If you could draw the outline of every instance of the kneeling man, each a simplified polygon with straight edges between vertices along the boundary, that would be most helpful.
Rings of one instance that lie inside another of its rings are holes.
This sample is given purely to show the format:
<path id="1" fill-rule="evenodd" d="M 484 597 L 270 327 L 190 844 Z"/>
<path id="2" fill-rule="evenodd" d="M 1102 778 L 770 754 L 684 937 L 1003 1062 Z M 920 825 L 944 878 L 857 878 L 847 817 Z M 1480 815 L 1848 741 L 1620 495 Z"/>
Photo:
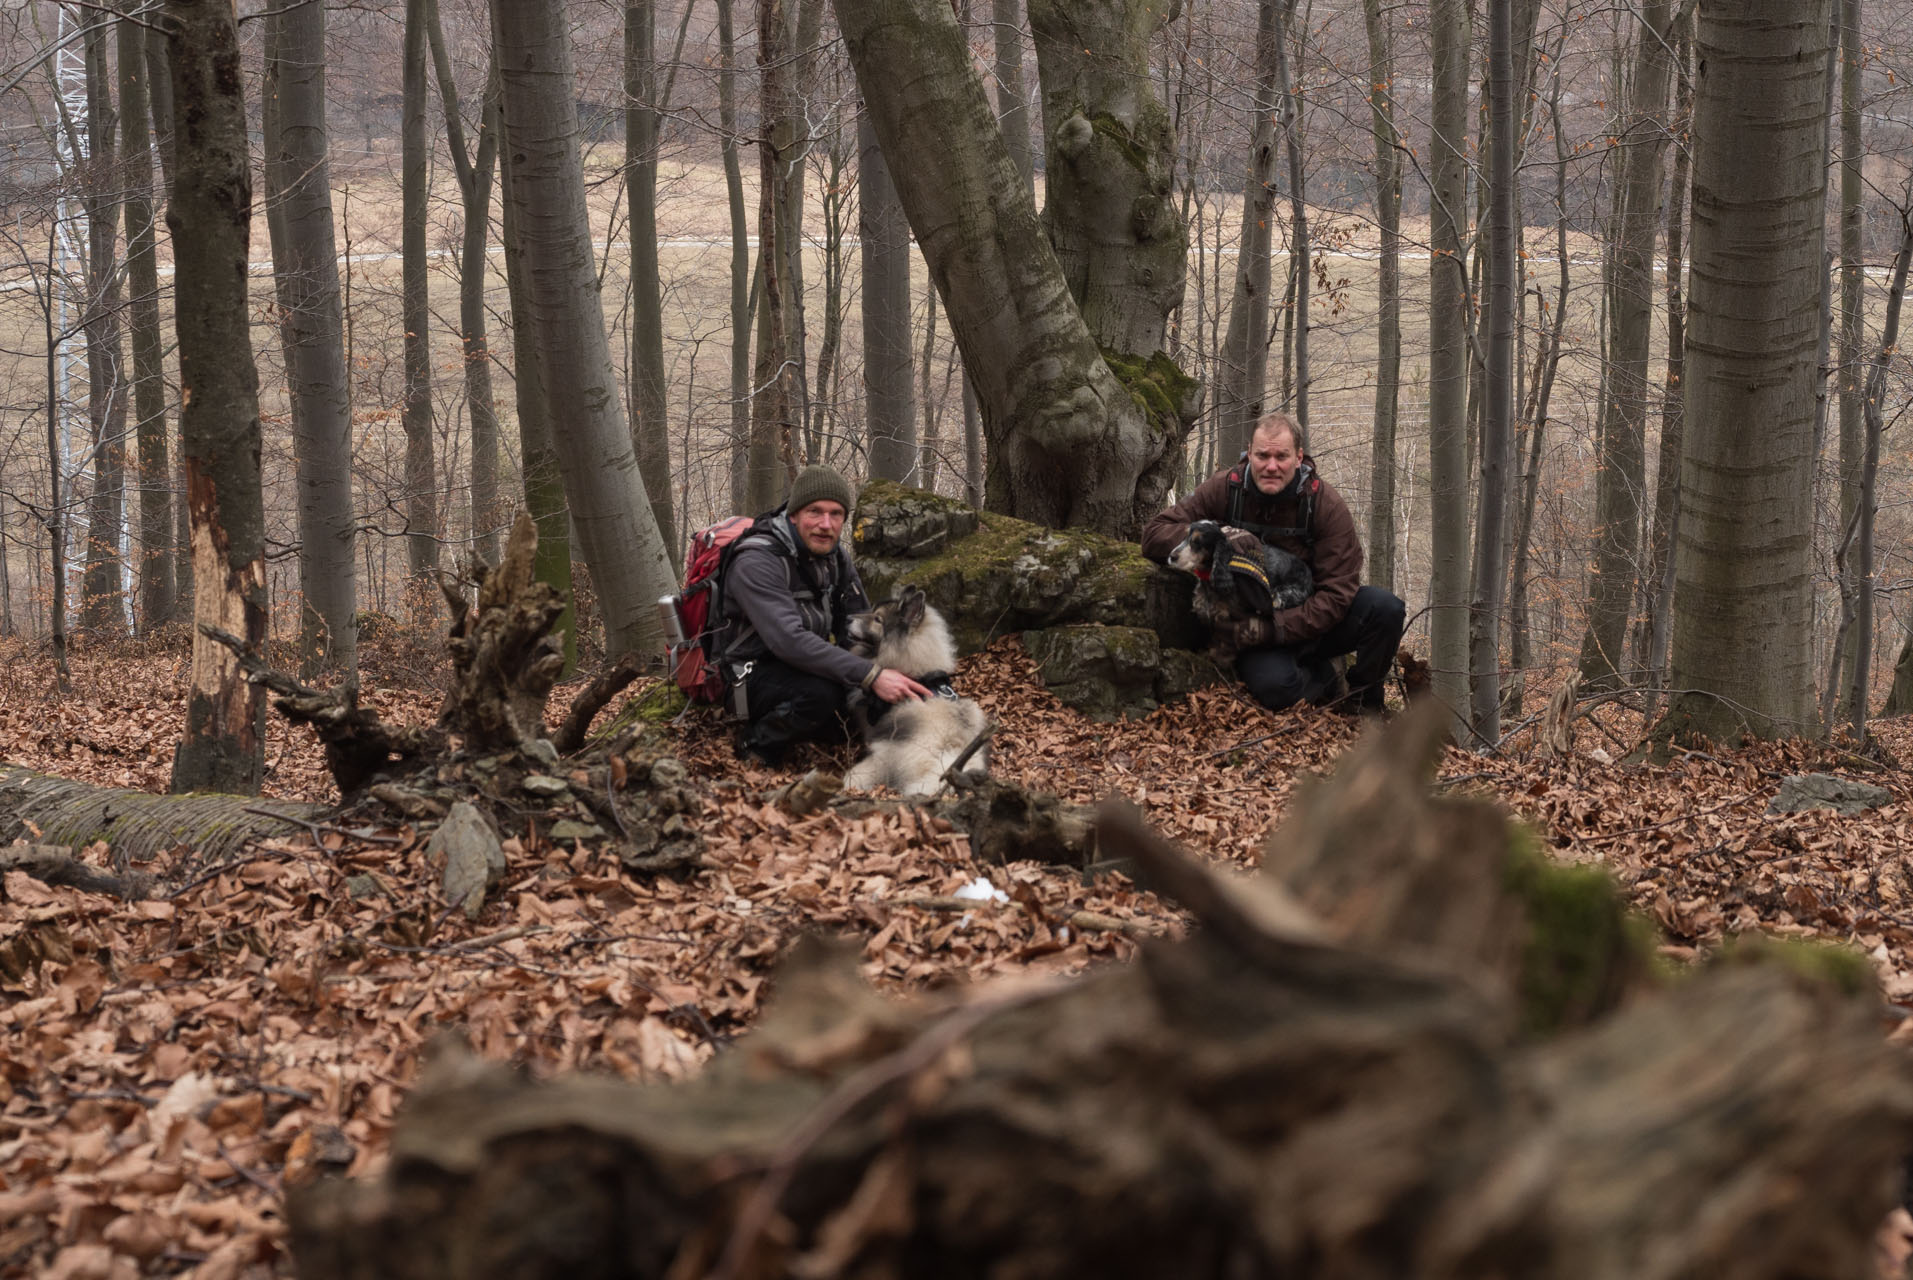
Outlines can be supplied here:
<path id="1" fill-rule="evenodd" d="M 1285 413 L 1273 412 L 1260 419 L 1247 452 L 1235 467 L 1211 476 L 1182 501 L 1153 517 L 1142 530 L 1142 549 L 1149 558 L 1163 563 L 1198 519 L 1220 522 L 1238 550 L 1253 552 L 1258 541 L 1280 547 L 1306 560 L 1313 573 L 1315 592 L 1299 606 L 1232 624 L 1226 639 L 1237 651 L 1236 670 L 1255 698 L 1269 709 L 1282 709 L 1302 700 L 1376 714 L 1382 709 L 1385 681 L 1403 633 L 1406 607 L 1400 598 L 1382 588 L 1360 585 L 1363 553 L 1348 507 L 1337 491 L 1319 477 L 1299 423 Z M 1355 656 L 1344 678 L 1338 658 L 1351 653 Z"/>
<path id="2" fill-rule="evenodd" d="M 854 498 L 846 478 L 829 466 L 813 465 L 800 472 L 783 507 L 737 542 L 721 585 L 718 654 L 733 708 L 741 702 L 745 723 L 738 746 L 741 757 L 776 766 L 794 743 L 805 740 L 840 741 L 847 737 L 846 699 L 852 688 L 864 688 L 888 703 L 931 696 L 920 682 L 848 651 L 848 616 L 869 609 L 867 596 L 841 535 Z"/>

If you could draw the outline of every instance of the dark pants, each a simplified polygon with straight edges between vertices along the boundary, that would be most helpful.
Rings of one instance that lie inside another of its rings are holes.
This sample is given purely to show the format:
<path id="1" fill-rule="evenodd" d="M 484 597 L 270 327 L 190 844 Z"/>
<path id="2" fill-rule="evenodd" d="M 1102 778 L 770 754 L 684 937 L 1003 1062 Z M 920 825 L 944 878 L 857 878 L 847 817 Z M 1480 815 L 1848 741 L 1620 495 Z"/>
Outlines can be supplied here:
<path id="1" fill-rule="evenodd" d="M 1381 708 L 1386 679 L 1405 627 L 1405 604 L 1398 596 L 1375 586 L 1361 586 L 1341 622 L 1303 647 L 1261 647 L 1241 651 L 1236 660 L 1237 672 L 1253 696 L 1267 708 L 1278 711 L 1304 699 L 1317 704 L 1339 692 L 1334 660 L 1345 654 L 1355 654 L 1346 674 L 1350 702 L 1363 709 Z"/>
<path id="2" fill-rule="evenodd" d="M 771 656 L 756 658 L 744 683 L 746 723 L 738 738 L 739 751 L 753 753 L 772 765 L 779 763 L 793 745 L 802 741 L 844 742 L 848 737 L 846 710 L 847 687 L 839 681 L 801 670 Z"/>

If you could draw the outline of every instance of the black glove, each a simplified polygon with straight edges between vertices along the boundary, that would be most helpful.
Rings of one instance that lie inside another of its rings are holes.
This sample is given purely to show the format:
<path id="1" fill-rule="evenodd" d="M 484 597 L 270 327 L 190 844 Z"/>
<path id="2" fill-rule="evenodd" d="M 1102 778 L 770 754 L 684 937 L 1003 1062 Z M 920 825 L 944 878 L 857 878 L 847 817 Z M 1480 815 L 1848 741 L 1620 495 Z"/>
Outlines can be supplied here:
<path id="1" fill-rule="evenodd" d="M 1244 618 L 1219 621 L 1212 624 L 1211 656 L 1226 655 L 1230 657 L 1240 650 L 1270 643 L 1275 638 L 1272 620 L 1259 616 L 1250 616 Z"/>

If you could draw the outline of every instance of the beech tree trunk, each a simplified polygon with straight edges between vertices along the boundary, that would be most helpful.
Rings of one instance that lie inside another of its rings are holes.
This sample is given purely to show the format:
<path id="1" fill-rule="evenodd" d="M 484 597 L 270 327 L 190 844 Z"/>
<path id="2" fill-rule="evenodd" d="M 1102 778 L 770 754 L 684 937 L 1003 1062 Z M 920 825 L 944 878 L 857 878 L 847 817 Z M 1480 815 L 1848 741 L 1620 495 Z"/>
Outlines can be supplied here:
<path id="1" fill-rule="evenodd" d="M 1031 21 L 1047 27 L 1044 75 L 1051 201 L 1060 208 L 1046 222 L 1061 243 L 1053 252 L 1007 149 L 950 7 L 938 0 L 836 0 L 838 18 L 875 130 L 978 396 L 988 451 L 988 507 L 1054 527 L 1079 526 L 1132 538 L 1178 477 L 1182 441 L 1196 413 L 1196 389 L 1157 345 L 1183 279 L 1183 238 L 1168 191 L 1167 118 L 1149 90 L 1143 53 L 1165 11 L 1136 0 Z M 1122 379 L 1102 357 L 1105 346 L 1126 366 Z M 1080 310 L 1071 285 L 1085 290 Z"/>
<path id="2" fill-rule="evenodd" d="M 1813 428 L 1824 234 L 1828 1 L 1759 0 L 1729 9 L 1702 8 L 1698 34 L 1686 412 L 1672 656 L 1674 697 L 1661 731 L 1723 740 L 1808 734 L 1813 726 L 1811 509 Z"/>
<path id="3" fill-rule="evenodd" d="M 692 1082 L 641 1087 L 582 1077 L 536 1085 L 452 1050 L 428 1066 L 393 1136 L 391 1159 L 376 1183 L 318 1182 L 288 1195 L 292 1253 L 305 1280 L 439 1280 L 792 1275 L 887 1277 L 1284 1277 L 1545 1275 L 1563 1280 L 1661 1280 L 1722 1274 L 1759 1280 L 1862 1274 L 1913 1130 L 1913 1078 L 1878 1033 L 1879 1002 L 1777 963 L 1721 965 L 1661 988 L 1603 878 L 1523 854 L 1499 810 L 1480 801 L 1428 799 L 1419 780 L 1447 718 L 1438 712 L 1368 741 L 1296 806 L 1254 880 L 1215 871 L 1147 831 L 1131 810 L 1108 808 L 1098 822 L 1098 852 L 1118 851 L 1197 921 L 1193 939 L 1145 943 L 1140 960 L 1088 975 L 897 1004 L 862 986 L 852 953 L 811 941 L 789 957 L 761 1027 Z"/>
<path id="4" fill-rule="evenodd" d="M 228 0 L 166 0 L 178 175 L 166 216 L 177 265 L 175 314 L 182 404 L 181 421 L 194 568 L 194 633 L 186 728 L 174 760 L 172 790 L 257 793 L 263 772 L 266 704 L 263 691 L 245 680 L 236 656 L 201 631 L 211 625 L 235 634 L 250 646 L 263 646 L 268 631 L 257 375 L 249 328 L 248 265 L 252 189 L 236 20 Z"/>
<path id="5" fill-rule="evenodd" d="M 1429 435 L 1433 554 L 1429 592 L 1431 662 L 1435 695 L 1459 717 L 1468 705 L 1468 608 L 1469 557 L 1466 399 L 1468 386 L 1467 332 L 1470 325 L 1463 241 L 1467 228 L 1466 171 L 1470 21 L 1465 0 L 1432 0 L 1429 11 L 1434 67 L 1430 151 L 1431 240 L 1429 298 Z"/>
<path id="6" fill-rule="evenodd" d="M 268 21 L 263 112 L 268 226 L 271 240 L 292 421 L 300 546 L 301 644 L 307 670 L 334 669 L 349 673 L 357 669 L 356 516 L 352 487 L 352 422 L 329 174 L 329 135 L 325 115 L 325 18 L 323 5 L 277 0 Z"/>
<path id="7" fill-rule="evenodd" d="M 410 605 L 424 617 L 433 616 L 439 596 L 430 579 L 439 562 L 438 541 L 437 481 L 434 460 L 430 302 L 427 233 L 430 161 L 427 104 L 427 0 L 405 0 L 402 62 L 401 195 L 401 287 L 404 370 L 404 392 L 401 417 L 406 442 L 405 479 Z"/>
<path id="8" fill-rule="evenodd" d="M 1623 148 L 1606 307 L 1608 327 L 1596 477 L 1596 511 L 1587 623 L 1578 667 L 1588 690 L 1608 689 L 1620 685 L 1630 612 L 1640 577 L 1640 541 L 1646 497 L 1646 419 L 1651 396 L 1648 363 L 1655 286 L 1653 258 L 1661 222 L 1667 103 L 1674 59 L 1673 3 L 1669 0 L 1646 0 L 1640 10 L 1622 144 Z"/>
<path id="9" fill-rule="evenodd" d="M 1280 47 L 1295 0 L 1261 0 L 1256 31 L 1256 78 L 1251 90 L 1251 127 L 1234 290 L 1229 306 L 1227 331 L 1219 357 L 1215 412 L 1219 456 L 1230 460 L 1248 448 L 1257 421 L 1262 416 L 1266 388 L 1275 196 L 1274 169 L 1280 139 L 1276 127 L 1276 115 L 1286 107 L 1281 100 Z"/>
<path id="10" fill-rule="evenodd" d="M 93 483 L 87 501 L 87 530 L 81 598 L 81 624 L 99 638 L 121 635 L 125 629 L 124 573 L 121 555 L 128 389 L 121 326 L 122 288 L 117 256 L 120 204 L 117 140 L 118 121 L 113 102 L 107 23 L 89 22 L 84 39 L 86 76 L 88 193 L 86 197 L 88 248 L 86 267 L 87 310 L 85 318 Z"/>
<path id="11" fill-rule="evenodd" d="M 664 336 L 657 238 L 657 175 L 661 112 L 656 59 L 656 0 L 628 0 L 624 7 L 625 164 L 628 207 L 631 296 L 630 367 L 630 428 L 645 490 L 660 535 L 674 570 L 680 565 L 679 535 L 673 513 L 672 474 L 663 349 Z"/>
<path id="12" fill-rule="evenodd" d="M 604 620 L 607 655 L 660 650 L 663 636 L 655 602 L 676 587 L 674 576 L 642 484 L 610 357 L 587 215 L 571 52 L 564 14 L 548 6 L 492 1 L 505 144 L 510 150 L 506 197 L 513 204 L 527 310 L 515 318 L 534 335 L 550 416 L 554 441 L 572 521 L 585 554 Z"/>
<path id="13" fill-rule="evenodd" d="M 859 227 L 861 243 L 863 352 L 870 476 L 912 485 L 917 483 L 917 426 L 911 350 L 911 265 L 914 255 L 907 222 L 867 112 L 859 117 Z"/>
<path id="14" fill-rule="evenodd" d="M 137 577 L 140 604 L 138 626 L 145 634 L 173 620 L 176 605 L 171 487 L 158 282 L 152 200 L 153 176 L 145 22 L 127 17 L 116 23 L 122 154 L 127 187 L 126 222 L 129 332 L 132 362 L 132 395 L 137 439 L 140 547 Z M 130 9 L 138 0 L 124 0 Z"/>
<path id="15" fill-rule="evenodd" d="M 493 392 L 485 297 L 490 204 L 498 152 L 495 75 L 487 75 L 475 156 L 468 156 L 456 82 L 447 54 L 436 0 L 429 0 L 427 34 L 444 112 L 448 144 L 460 188 L 463 220 L 460 257 L 460 328 L 468 415 L 471 429 L 471 535 L 474 552 L 487 564 L 498 564 L 500 553 L 498 526 L 503 517 L 498 495 L 499 429 Z"/>
<path id="16" fill-rule="evenodd" d="M 1376 333 L 1377 349 L 1365 573 L 1369 582 L 1386 589 L 1395 590 L 1395 477 L 1401 355 L 1401 275 L 1402 139 L 1395 122 L 1392 12 L 1384 12 L 1381 0 L 1363 0 L 1368 52 L 1370 124 L 1375 150 L 1375 213 L 1378 238 Z"/>

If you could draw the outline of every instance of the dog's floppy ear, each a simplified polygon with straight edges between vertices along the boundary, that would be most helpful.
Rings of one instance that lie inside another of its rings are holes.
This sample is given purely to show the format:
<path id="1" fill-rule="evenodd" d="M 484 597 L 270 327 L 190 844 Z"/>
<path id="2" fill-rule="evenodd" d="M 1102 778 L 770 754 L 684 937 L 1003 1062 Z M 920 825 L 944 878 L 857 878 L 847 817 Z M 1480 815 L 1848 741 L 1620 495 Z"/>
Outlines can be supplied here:
<path id="1" fill-rule="evenodd" d="M 913 586 L 903 589 L 899 599 L 902 619 L 906 628 L 914 627 L 922 622 L 927 608 L 927 600 L 924 592 L 918 587 Z"/>

